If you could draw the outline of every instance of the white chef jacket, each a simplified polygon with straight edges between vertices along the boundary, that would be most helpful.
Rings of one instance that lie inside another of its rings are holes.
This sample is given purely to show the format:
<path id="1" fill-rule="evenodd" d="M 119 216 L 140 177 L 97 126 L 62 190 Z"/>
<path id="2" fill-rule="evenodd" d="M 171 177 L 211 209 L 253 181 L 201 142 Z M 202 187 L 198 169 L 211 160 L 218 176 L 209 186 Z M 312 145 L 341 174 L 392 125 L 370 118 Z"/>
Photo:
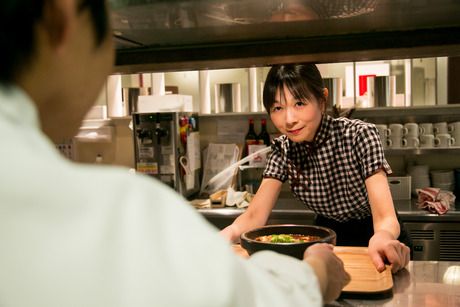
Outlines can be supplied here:
<path id="1" fill-rule="evenodd" d="M 71 306 L 153 306 L 168 307 L 195 306 L 200 307 L 215 306 L 317 306 L 322 304 L 318 282 L 311 267 L 304 262 L 270 252 L 261 252 L 246 260 L 236 255 L 214 227 L 209 224 L 184 199 L 162 183 L 142 175 L 129 174 L 127 170 L 120 167 L 87 165 L 72 162 L 62 157 L 53 144 L 41 131 L 36 108 L 26 93 L 16 87 L 0 88 L 0 306 L 32 306 L 36 307 Z"/>

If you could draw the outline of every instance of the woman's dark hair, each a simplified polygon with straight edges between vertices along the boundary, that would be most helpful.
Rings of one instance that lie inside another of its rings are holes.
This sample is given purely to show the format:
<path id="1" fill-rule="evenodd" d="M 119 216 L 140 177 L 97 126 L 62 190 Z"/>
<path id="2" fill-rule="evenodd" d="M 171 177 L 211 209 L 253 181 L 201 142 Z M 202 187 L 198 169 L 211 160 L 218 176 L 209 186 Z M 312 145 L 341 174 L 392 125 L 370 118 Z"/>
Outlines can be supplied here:
<path id="1" fill-rule="evenodd" d="M 44 8 L 48 0 L 1 0 L 0 5 L 0 41 L 2 44 L 0 48 L 0 84 L 6 84 L 14 82 L 20 73 L 24 71 L 32 58 L 35 51 L 35 26 L 43 17 Z M 82 0 L 78 5 L 79 12 L 88 9 L 92 18 L 95 31 L 96 46 L 99 46 L 107 35 L 108 27 L 108 20 L 106 4 L 104 0 Z"/>
<path id="2" fill-rule="evenodd" d="M 310 100 L 314 97 L 320 102 L 324 101 L 326 104 L 326 98 L 324 95 L 324 87 L 323 80 L 319 71 L 315 64 L 306 63 L 308 64 L 295 64 L 275 65 L 271 67 L 266 79 L 263 91 L 263 103 L 268 114 L 276 99 L 276 94 L 277 90 L 286 87 L 296 99 L 303 100 Z"/>

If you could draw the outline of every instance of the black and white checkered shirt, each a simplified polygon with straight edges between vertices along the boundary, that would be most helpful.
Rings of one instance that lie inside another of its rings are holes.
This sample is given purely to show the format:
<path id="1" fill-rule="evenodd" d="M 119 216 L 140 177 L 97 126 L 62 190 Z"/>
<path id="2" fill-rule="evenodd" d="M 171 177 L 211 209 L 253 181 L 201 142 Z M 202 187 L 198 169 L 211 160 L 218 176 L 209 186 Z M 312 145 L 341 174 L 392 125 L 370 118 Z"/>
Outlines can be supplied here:
<path id="1" fill-rule="evenodd" d="M 289 180 L 291 190 L 295 196 L 317 214 L 341 222 L 368 217 L 371 212 L 364 180 L 381 168 L 389 175 L 392 171 L 385 158 L 378 131 L 375 125 L 354 119 L 340 118 L 334 119 L 327 115 L 322 118 L 322 122 L 313 142 L 306 142 L 296 143 L 291 141 L 284 135 L 272 140 L 272 150 L 268 157 L 267 165 L 263 173 L 263 178 L 274 178 L 283 182 Z"/>

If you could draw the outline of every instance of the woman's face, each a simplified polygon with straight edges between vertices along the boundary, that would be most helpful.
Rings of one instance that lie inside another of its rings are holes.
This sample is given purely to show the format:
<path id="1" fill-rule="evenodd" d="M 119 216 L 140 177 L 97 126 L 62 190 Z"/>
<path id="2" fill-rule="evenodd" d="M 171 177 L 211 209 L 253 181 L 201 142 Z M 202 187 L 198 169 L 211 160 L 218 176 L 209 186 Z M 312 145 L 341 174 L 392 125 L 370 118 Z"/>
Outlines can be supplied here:
<path id="1" fill-rule="evenodd" d="M 296 99 L 291 93 L 286 86 L 277 90 L 274 103 L 270 110 L 270 116 L 273 123 L 278 130 L 294 142 L 313 141 L 315 135 L 320 125 L 323 111 L 323 104 L 315 98 L 307 100 L 303 99 L 303 100 Z"/>

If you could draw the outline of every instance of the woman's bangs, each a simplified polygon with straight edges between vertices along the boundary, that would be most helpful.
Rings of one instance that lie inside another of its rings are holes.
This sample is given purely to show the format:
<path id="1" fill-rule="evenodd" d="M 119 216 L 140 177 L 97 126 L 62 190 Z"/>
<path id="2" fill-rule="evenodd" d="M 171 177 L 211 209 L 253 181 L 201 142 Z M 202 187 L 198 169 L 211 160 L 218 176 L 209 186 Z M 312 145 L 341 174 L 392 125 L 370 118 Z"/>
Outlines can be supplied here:
<path id="1" fill-rule="evenodd" d="M 303 101 L 307 100 L 308 101 L 312 100 L 313 96 L 312 92 L 304 80 L 297 80 L 289 78 L 285 80 L 284 87 L 285 85 L 295 99 Z"/>

